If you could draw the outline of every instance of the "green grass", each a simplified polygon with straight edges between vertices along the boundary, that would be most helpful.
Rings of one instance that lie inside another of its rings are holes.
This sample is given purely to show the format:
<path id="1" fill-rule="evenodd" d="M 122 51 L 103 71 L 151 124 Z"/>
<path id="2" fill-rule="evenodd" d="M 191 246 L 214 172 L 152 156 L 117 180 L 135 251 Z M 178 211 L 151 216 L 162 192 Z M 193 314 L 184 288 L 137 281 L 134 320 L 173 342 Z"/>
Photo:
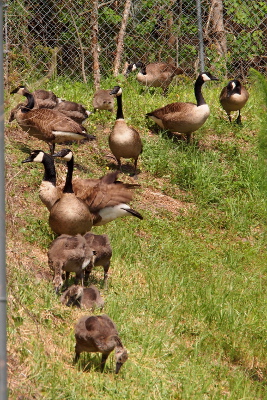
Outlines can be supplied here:
<path id="1" fill-rule="evenodd" d="M 73 365 L 74 343 L 73 327 L 78 318 L 87 312 L 63 307 L 53 290 L 46 255 L 47 248 L 54 237 L 48 226 L 48 213 L 38 198 L 38 189 L 43 173 L 41 165 L 20 164 L 26 157 L 25 151 L 36 148 L 48 149 L 45 144 L 34 139 L 29 140 L 8 125 L 6 137 L 7 191 L 8 325 L 9 378 L 10 399 L 17 400 L 20 395 L 28 399 L 64 400 L 101 399 L 191 400 L 216 399 L 266 399 L 267 370 L 266 313 L 266 162 L 266 81 L 252 71 L 248 84 L 250 99 L 243 111 L 243 126 L 230 125 L 217 100 L 223 82 L 206 84 L 204 95 L 211 108 L 211 115 L 206 123 L 194 136 L 194 143 L 188 146 L 183 141 L 168 137 L 165 132 L 155 134 L 153 125 L 143 117 L 146 112 L 172 101 L 194 101 L 191 81 L 186 78 L 179 78 L 177 87 L 172 87 L 167 99 L 162 97 L 159 91 L 142 90 L 133 79 L 125 81 L 123 77 L 103 82 L 103 88 L 109 88 L 118 83 L 123 85 L 125 119 L 141 132 L 145 147 L 139 163 L 141 172 L 137 181 L 141 185 L 132 206 L 144 215 L 143 222 L 132 218 L 117 220 L 105 226 L 94 228 L 94 233 L 108 233 L 113 249 L 109 290 L 104 293 L 106 304 L 104 310 L 116 323 L 124 344 L 130 352 L 129 359 L 118 376 L 114 376 L 114 358 L 110 356 L 104 374 L 99 373 L 99 354 L 84 354 L 78 365 Z M 96 132 L 98 144 L 71 145 L 75 152 L 76 174 L 80 176 L 101 177 L 113 163 L 104 156 L 108 151 L 107 137 L 115 117 L 107 113 L 97 113 L 85 123 L 89 132 Z M 92 87 L 66 81 L 56 81 L 46 86 L 63 97 L 82 102 L 90 108 L 93 91 Z M 93 272 L 93 282 L 103 290 L 102 268 Z M 65 178 L 65 165 L 57 162 L 59 181 Z M 7 98 L 7 110 L 17 102 L 13 98 Z M 131 181 L 127 172 L 120 179 Z"/>

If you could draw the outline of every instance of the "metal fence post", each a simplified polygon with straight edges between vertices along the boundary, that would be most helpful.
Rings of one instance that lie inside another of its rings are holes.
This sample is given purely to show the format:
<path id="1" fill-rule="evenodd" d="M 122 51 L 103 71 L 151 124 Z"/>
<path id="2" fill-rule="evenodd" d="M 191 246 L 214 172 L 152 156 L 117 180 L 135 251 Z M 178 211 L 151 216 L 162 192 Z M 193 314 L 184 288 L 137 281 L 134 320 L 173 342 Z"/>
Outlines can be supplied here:
<path id="1" fill-rule="evenodd" d="M 199 54 L 200 66 L 200 70 L 202 73 L 205 69 L 204 56 L 204 49 L 203 36 L 202 19 L 201 4 L 201 0 L 196 0 L 197 12 L 198 33 L 199 45 Z"/>
<path id="2" fill-rule="evenodd" d="M 0 44 L 0 55 L 1 59 L 0 78 L 0 184 L 1 188 L 0 193 L 0 399 L 3 400 L 7 399 L 7 373 L 6 350 L 6 273 L 5 250 L 5 180 L 4 147 L 4 111 L 3 80 L 3 0 L 0 0 L 0 21 L 1 26 L 0 33 L 1 37 Z"/>

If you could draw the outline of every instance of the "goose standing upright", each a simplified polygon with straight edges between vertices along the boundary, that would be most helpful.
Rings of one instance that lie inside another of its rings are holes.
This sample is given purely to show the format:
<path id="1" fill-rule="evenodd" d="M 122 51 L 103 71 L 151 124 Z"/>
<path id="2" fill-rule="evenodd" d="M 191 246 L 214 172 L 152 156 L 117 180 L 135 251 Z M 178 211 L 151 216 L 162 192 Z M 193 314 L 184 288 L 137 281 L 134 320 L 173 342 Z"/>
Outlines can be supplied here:
<path id="1" fill-rule="evenodd" d="M 201 90 L 203 84 L 208 81 L 213 80 L 219 80 L 208 72 L 204 72 L 199 75 L 195 82 L 194 91 L 197 104 L 189 102 L 178 102 L 169 104 L 146 114 L 146 116 L 152 120 L 160 126 L 160 128 L 168 130 L 172 132 L 176 132 L 187 135 L 186 136 L 188 144 L 191 138 L 191 134 L 202 126 L 210 115 L 210 111 L 209 107 L 206 103 Z"/>
<path id="2" fill-rule="evenodd" d="M 116 121 L 112 131 L 109 137 L 109 146 L 111 151 L 115 157 L 117 161 L 119 169 L 121 170 L 121 158 L 130 158 L 134 159 L 134 176 L 136 173 L 138 157 L 142 152 L 142 142 L 139 133 L 132 127 L 127 125 L 124 119 L 123 111 L 122 106 L 122 90 L 120 86 L 115 86 L 109 95 L 115 95 L 117 99 L 117 110 Z"/>
<path id="3" fill-rule="evenodd" d="M 49 146 L 51 154 L 54 154 L 55 143 L 62 143 L 69 141 L 87 139 L 95 139 L 95 136 L 89 135 L 85 132 L 85 128 L 80 125 L 70 118 L 59 112 L 51 109 L 43 108 L 38 109 L 34 108 L 35 103 L 34 96 L 30 93 L 19 88 L 18 93 L 23 94 L 28 100 L 27 104 L 20 106 L 13 110 L 13 119 L 15 118 L 22 129 L 28 133 L 28 134 L 46 142 Z"/>
<path id="4" fill-rule="evenodd" d="M 75 235 L 79 234 L 83 235 L 90 230 L 93 224 L 93 218 L 86 203 L 75 195 L 72 184 L 72 180 L 74 164 L 73 153 L 70 151 L 64 156 L 68 167 L 66 179 L 61 198 L 55 202 L 50 211 L 49 222 L 50 227 L 55 233 L 60 234 Z M 53 155 L 53 157 L 61 156 L 62 151 Z"/>
<path id="5" fill-rule="evenodd" d="M 231 111 L 238 111 L 237 124 L 241 124 L 241 110 L 245 105 L 249 97 L 249 94 L 245 87 L 241 84 L 239 80 L 232 80 L 228 82 L 227 86 L 222 89 L 219 99 L 221 104 L 223 108 L 226 112 L 229 120 L 231 123 Z"/>

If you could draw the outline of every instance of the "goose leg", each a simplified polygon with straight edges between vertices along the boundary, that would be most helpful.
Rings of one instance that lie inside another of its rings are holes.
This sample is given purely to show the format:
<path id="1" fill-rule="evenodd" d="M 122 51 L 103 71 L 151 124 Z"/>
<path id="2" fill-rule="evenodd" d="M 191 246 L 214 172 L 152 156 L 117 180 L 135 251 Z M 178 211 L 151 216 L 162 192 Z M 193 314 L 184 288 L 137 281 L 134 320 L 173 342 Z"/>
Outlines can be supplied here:
<path id="1" fill-rule="evenodd" d="M 109 354 L 106 354 L 102 353 L 101 366 L 101 372 L 105 371 L 104 370 L 105 364 Z"/>
<path id="2" fill-rule="evenodd" d="M 48 143 L 50 151 L 50 154 L 53 155 L 55 151 L 55 143 Z"/>
<path id="3" fill-rule="evenodd" d="M 227 113 L 230 124 L 231 122 L 231 117 L 230 113 Z"/>
<path id="4" fill-rule="evenodd" d="M 238 112 L 238 116 L 236 122 L 237 124 L 241 125 L 241 113 L 239 109 Z"/>
<path id="5" fill-rule="evenodd" d="M 79 361 L 80 354 L 77 349 L 77 347 L 75 347 L 75 354 L 74 361 L 72 362 L 77 363 L 78 359 Z"/>

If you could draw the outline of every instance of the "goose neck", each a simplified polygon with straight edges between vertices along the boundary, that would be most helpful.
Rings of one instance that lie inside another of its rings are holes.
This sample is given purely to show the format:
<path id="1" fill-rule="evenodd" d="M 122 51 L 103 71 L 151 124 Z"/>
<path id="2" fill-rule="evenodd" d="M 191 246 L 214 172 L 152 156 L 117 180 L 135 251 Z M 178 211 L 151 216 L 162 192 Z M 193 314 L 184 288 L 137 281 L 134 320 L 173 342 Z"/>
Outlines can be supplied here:
<path id="1" fill-rule="evenodd" d="M 198 78 L 195 83 L 194 90 L 197 103 L 197 106 L 200 106 L 206 104 L 205 100 L 202 93 L 202 86 L 204 82 L 203 80 Z"/>
<path id="2" fill-rule="evenodd" d="M 73 156 L 67 163 L 67 174 L 65 184 L 63 191 L 63 193 L 73 193 L 72 179 L 73 173 L 74 163 Z"/>
<path id="3" fill-rule="evenodd" d="M 45 153 L 42 163 L 43 163 L 45 172 L 44 171 L 43 181 L 47 181 L 51 183 L 55 186 L 56 186 L 56 172 L 53 158 L 50 155 L 46 154 Z"/>
<path id="4" fill-rule="evenodd" d="M 24 95 L 27 99 L 28 100 L 27 104 L 23 107 L 21 108 L 21 112 L 26 113 L 30 111 L 32 109 L 33 109 L 35 103 L 34 102 L 34 96 L 30 93 L 25 91 L 24 94 Z"/>
<path id="5" fill-rule="evenodd" d="M 122 95 L 118 95 L 120 96 L 117 96 L 117 110 L 116 119 L 124 119 L 124 117 L 122 107 Z"/>

